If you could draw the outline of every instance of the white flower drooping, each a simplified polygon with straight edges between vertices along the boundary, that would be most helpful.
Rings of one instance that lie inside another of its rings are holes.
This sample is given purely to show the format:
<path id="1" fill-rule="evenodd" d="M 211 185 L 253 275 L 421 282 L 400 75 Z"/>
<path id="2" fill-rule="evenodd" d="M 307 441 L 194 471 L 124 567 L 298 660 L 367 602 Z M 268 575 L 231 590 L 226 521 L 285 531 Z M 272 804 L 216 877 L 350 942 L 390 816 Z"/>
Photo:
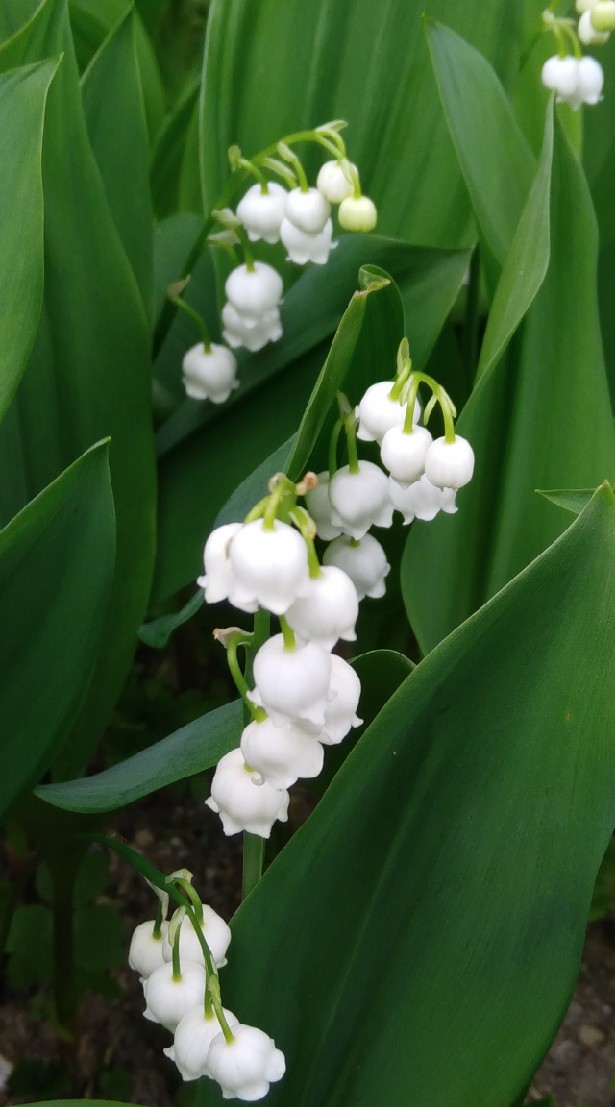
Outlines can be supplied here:
<path id="1" fill-rule="evenodd" d="M 176 1027 L 173 1045 L 164 1049 L 163 1053 L 174 1062 L 185 1081 L 195 1080 L 202 1076 L 210 1076 L 207 1064 L 209 1050 L 212 1040 L 223 1031 L 214 1012 L 209 1015 L 205 1013 L 203 1003 L 186 1013 Z M 232 1012 L 223 1007 L 223 1013 L 229 1027 L 232 1031 L 238 1024 L 238 1020 Z"/>
<path id="2" fill-rule="evenodd" d="M 253 721 L 244 729 L 241 740 L 241 751 L 245 760 L 268 784 L 277 789 L 289 788 L 300 778 L 312 778 L 318 776 L 322 769 L 324 756 L 323 748 L 315 737 L 304 730 L 289 723 L 282 726 L 276 726 L 271 719 L 267 718 L 262 721 Z"/>
<path id="3" fill-rule="evenodd" d="M 376 206 L 370 198 L 365 196 L 356 197 L 351 195 L 342 200 L 339 207 L 338 216 L 340 226 L 345 230 L 356 233 L 368 233 L 376 227 L 378 215 Z"/>
<path id="4" fill-rule="evenodd" d="M 275 182 L 268 182 L 265 192 L 259 183 L 255 184 L 248 189 L 237 206 L 236 214 L 246 230 L 251 241 L 256 241 L 260 239 L 272 244 L 278 242 L 280 237 L 280 227 L 282 222 L 287 193 L 283 186 Z"/>
<path id="5" fill-rule="evenodd" d="M 342 570 L 334 566 L 321 567 L 319 577 L 310 577 L 303 596 L 293 603 L 286 613 L 286 619 L 301 641 L 315 643 L 326 650 L 331 650 L 339 638 L 349 641 L 356 641 L 356 622 L 358 615 L 358 599 L 356 587 L 350 577 Z"/>
<path id="6" fill-rule="evenodd" d="M 432 437 L 429 431 L 424 427 L 416 426 L 409 432 L 405 431 L 403 427 L 395 426 L 386 432 L 382 438 L 381 451 L 382 462 L 394 480 L 403 486 L 410 484 L 420 479 L 424 472 L 426 454 L 432 443 Z"/>
<path id="7" fill-rule="evenodd" d="M 353 194 L 354 186 L 352 175 L 357 173 L 357 166 L 345 159 L 327 161 L 321 166 L 316 183 L 319 190 L 330 204 L 339 204 L 347 197 Z"/>
<path id="8" fill-rule="evenodd" d="M 462 487 L 471 480 L 474 468 L 474 453 L 468 441 L 457 434 L 453 442 L 448 442 L 445 437 L 438 438 L 430 445 L 425 458 L 425 475 L 432 484 L 439 488 L 448 488 L 457 489 Z"/>
<path id="9" fill-rule="evenodd" d="M 140 924 L 135 928 L 131 940 L 128 959 L 129 966 L 138 973 L 142 980 L 149 976 L 164 964 L 163 945 L 168 929 L 168 921 L 163 921 L 160 926 L 160 933 L 158 937 L 154 936 L 155 920 L 149 920 Z"/>
<path id="10" fill-rule="evenodd" d="M 190 398 L 198 400 L 209 400 L 213 403 L 220 404 L 226 401 L 233 390 L 240 386 L 236 378 L 237 370 L 237 362 L 232 352 L 227 346 L 211 343 L 208 351 L 201 342 L 188 349 L 183 360 L 183 380 L 186 393 Z"/>
<path id="11" fill-rule="evenodd" d="M 389 380 L 375 383 L 367 389 L 357 408 L 358 423 L 357 432 L 357 437 L 364 441 L 376 441 L 380 444 L 386 431 L 395 426 L 403 427 L 406 415 L 406 407 L 397 400 L 391 400 L 390 395 L 394 382 Z M 414 406 L 413 423 L 416 424 L 420 418 L 421 412 L 420 404 L 417 399 Z"/>
<path id="12" fill-rule="evenodd" d="M 257 319 L 241 315 L 230 303 L 226 303 L 222 310 L 223 335 L 225 339 L 232 348 L 245 347 L 251 352 L 257 352 L 270 342 L 278 341 L 282 336 L 283 331 L 279 309 L 275 308 L 265 312 Z"/>
<path id="13" fill-rule="evenodd" d="M 316 527 L 318 536 L 328 542 L 342 533 L 340 528 L 334 526 L 331 520 L 332 507 L 329 492 L 329 484 L 330 478 L 327 470 L 317 475 L 317 485 L 308 491 L 305 498 L 308 512 Z"/>
<path id="14" fill-rule="evenodd" d="M 283 283 L 279 273 L 271 266 L 257 260 L 250 269 L 246 263 L 235 268 L 228 277 L 225 286 L 226 297 L 239 315 L 258 320 L 267 312 L 278 307 L 282 299 Z"/>
<path id="15" fill-rule="evenodd" d="M 323 556 L 323 564 L 339 566 L 353 580 L 360 600 L 367 596 L 380 599 L 385 593 L 385 579 L 391 569 L 381 545 L 373 535 L 367 533 L 361 539 L 356 540 L 344 535 L 335 538 L 326 549 Z"/>
<path id="16" fill-rule="evenodd" d="M 241 529 L 242 524 L 235 523 L 222 526 L 212 531 L 206 542 L 204 550 L 204 562 L 205 574 L 197 579 L 197 583 L 205 592 L 205 599 L 207 603 L 216 603 L 228 598 L 234 586 L 234 576 L 230 561 L 230 544 L 232 539 Z M 256 611 L 259 604 L 255 601 L 251 610 Z"/>
<path id="17" fill-rule="evenodd" d="M 326 708 L 323 732 L 319 734 L 319 741 L 327 745 L 335 745 L 340 743 L 352 728 L 359 726 L 363 721 L 356 714 L 361 691 L 361 686 L 359 678 L 353 667 L 335 653 L 332 657 L 332 670 L 330 688 L 332 698 Z"/>
<path id="18" fill-rule="evenodd" d="M 236 1098 L 248 1101 L 255 1101 L 264 1097 L 269 1090 L 270 1083 L 280 1080 L 286 1071 L 284 1055 L 269 1036 L 258 1028 L 244 1024 L 237 1024 L 232 1028 L 233 1042 L 227 1042 L 222 1032 L 212 1040 L 209 1050 L 207 1064 L 209 1075 L 220 1085 L 224 1098 Z"/>
<path id="19" fill-rule="evenodd" d="M 253 779 L 253 768 L 246 765 L 241 749 L 236 749 L 223 756 L 218 764 L 211 785 L 211 794 L 205 804 L 220 816 L 225 834 L 231 835 L 245 830 L 269 839 L 273 823 L 277 820 L 287 822 L 289 797 L 288 791 L 275 789 L 265 782 L 257 785 Z"/>
<path id="20" fill-rule="evenodd" d="M 279 634 L 272 637 L 261 646 L 254 659 L 253 666 L 255 689 L 251 696 L 255 703 L 263 707 L 271 718 L 274 724 L 283 725 L 288 722 L 318 729 L 323 725 L 328 701 L 331 672 L 331 654 L 312 642 L 289 649 L 285 647 L 283 635 Z"/>
<path id="21" fill-rule="evenodd" d="M 229 557 L 233 578 L 233 586 L 229 596 L 231 603 L 245 611 L 253 611 L 255 604 L 267 609 L 278 616 L 284 614 L 295 600 L 304 593 L 309 580 L 307 547 L 304 539 L 294 528 L 276 519 L 271 526 L 267 526 L 262 518 L 242 526 L 231 541 Z"/>
<path id="22" fill-rule="evenodd" d="M 578 33 L 580 41 L 585 45 L 598 45 L 606 43 L 609 38 L 609 32 L 598 31 L 594 26 L 592 20 L 592 12 L 586 11 L 580 16 L 578 27 Z"/>
<path id="23" fill-rule="evenodd" d="M 544 85 L 555 92 L 557 102 L 567 102 L 573 110 L 578 110 L 582 104 L 595 105 L 601 100 L 604 77 L 602 67 L 596 59 L 586 56 L 579 59 L 572 56 L 560 57 L 556 54 L 545 62 L 542 69 L 542 80 Z"/>
<path id="24" fill-rule="evenodd" d="M 351 471 L 349 464 L 342 467 L 334 474 L 329 487 L 332 506 L 332 522 L 353 538 L 361 539 L 372 526 L 390 527 L 392 523 L 393 509 L 389 499 L 387 477 L 377 465 L 368 461 L 358 461 L 357 471 Z"/>
<path id="25" fill-rule="evenodd" d="M 417 482 L 403 487 L 390 477 L 389 484 L 389 494 L 394 508 L 402 514 L 405 524 L 411 523 L 415 517 L 420 520 L 428 522 L 433 520 L 440 511 L 453 515 L 457 511 L 455 490 L 451 488 L 441 488 L 434 486 L 424 474 Z"/>
<path id="26" fill-rule="evenodd" d="M 202 932 L 210 949 L 213 960 L 217 967 L 222 967 L 227 964 L 226 955 L 232 937 L 230 927 L 209 905 L 203 904 Z M 202 947 L 191 921 L 186 918 L 181 923 L 179 942 L 179 952 L 182 963 L 186 961 L 194 962 L 205 965 Z M 164 961 L 170 962 L 172 958 L 172 948 L 167 934 L 163 942 L 162 954 Z"/>
<path id="27" fill-rule="evenodd" d="M 183 966 L 179 977 L 174 980 L 172 963 L 165 963 L 146 978 L 143 985 L 146 1007 L 144 1015 L 149 1021 L 160 1023 L 168 1029 L 174 1031 L 178 1023 L 189 1010 L 203 1002 L 206 980 L 206 973 L 203 965 L 188 961 Z"/>
<path id="28" fill-rule="evenodd" d="M 333 229 L 332 220 L 328 219 L 321 232 L 310 234 L 304 232 L 287 219 L 283 219 L 280 231 L 280 238 L 287 251 L 287 259 L 297 264 L 302 265 L 312 262 L 316 264 L 326 264 L 332 250 L 336 244 L 332 242 Z"/>
<path id="29" fill-rule="evenodd" d="M 321 192 L 316 188 L 295 188 L 288 193 L 286 197 L 284 214 L 286 220 L 307 235 L 316 235 L 321 233 L 324 229 L 330 216 L 330 205 Z"/>

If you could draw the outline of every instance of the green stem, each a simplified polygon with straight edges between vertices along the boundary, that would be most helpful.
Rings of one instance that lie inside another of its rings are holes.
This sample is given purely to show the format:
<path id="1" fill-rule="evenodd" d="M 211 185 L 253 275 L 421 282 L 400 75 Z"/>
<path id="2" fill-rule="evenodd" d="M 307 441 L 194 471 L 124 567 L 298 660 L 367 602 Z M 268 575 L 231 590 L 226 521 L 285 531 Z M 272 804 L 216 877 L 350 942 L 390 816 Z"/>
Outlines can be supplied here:
<path id="1" fill-rule="evenodd" d="M 393 401 L 401 401 L 401 397 L 405 386 L 412 372 L 412 359 L 408 356 L 403 358 L 401 365 L 398 369 L 395 380 L 389 393 L 389 398 Z M 405 343 L 407 350 L 407 340 L 403 338 L 402 343 Z"/>
<path id="2" fill-rule="evenodd" d="M 254 255 L 246 230 L 239 224 L 233 229 L 239 240 L 244 257 L 245 264 L 247 272 L 255 272 L 255 266 Z"/>
<path id="3" fill-rule="evenodd" d="M 203 921 L 203 907 L 202 902 L 196 890 L 187 879 L 175 877 L 175 884 L 182 889 L 191 902 L 194 908 L 196 918 L 201 924 Z"/>
<path id="4" fill-rule="evenodd" d="M 331 433 L 329 445 L 328 460 L 329 476 L 331 480 L 337 469 L 337 446 L 339 438 L 344 422 L 343 417 L 340 417 L 335 423 Z"/>
<path id="5" fill-rule="evenodd" d="M 237 649 L 241 646 L 245 646 L 252 643 L 252 636 L 239 632 L 231 635 L 226 647 L 227 661 L 232 677 L 242 699 L 248 710 L 253 721 L 263 721 L 267 713 L 260 707 L 253 703 L 250 697 L 250 688 L 242 671 L 237 658 Z"/>
<path id="6" fill-rule="evenodd" d="M 352 413 L 346 416 L 344 420 L 344 428 L 346 436 L 348 456 L 349 472 L 355 474 L 359 472 L 359 468 L 356 433 L 356 417 L 353 411 Z"/>
<path id="7" fill-rule="evenodd" d="M 243 863 L 242 886 L 242 900 L 244 900 L 256 886 L 262 876 L 264 853 L 264 838 L 244 831 L 243 840 Z"/>
<path id="8" fill-rule="evenodd" d="M 238 168 L 243 168 L 254 176 L 260 185 L 261 194 L 268 194 L 268 183 L 266 178 L 259 167 L 253 162 L 248 159 L 238 158 L 236 164 Z"/>
<path id="9" fill-rule="evenodd" d="M 157 940 L 161 940 L 161 928 L 163 920 L 163 914 L 162 903 L 159 899 L 153 930 L 152 933 L 152 937 Z"/>
<path id="10" fill-rule="evenodd" d="M 294 153 L 284 141 L 278 144 L 277 150 L 282 158 L 291 165 L 299 183 L 299 187 L 302 192 L 307 192 L 309 188 L 307 177 L 302 163 L 298 156 Z"/>
<path id="11" fill-rule="evenodd" d="M 276 520 L 279 507 L 284 497 L 290 491 L 289 487 L 290 483 L 284 479 L 280 479 L 268 499 L 263 518 L 263 524 L 264 528 L 269 530 L 274 529 L 274 524 Z"/>
<path id="12" fill-rule="evenodd" d="M 180 297 L 170 296 L 168 300 L 185 313 L 196 325 L 200 333 L 205 353 L 209 354 L 211 351 L 211 345 L 210 332 L 204 319 L 200 313 L 189 305 Z"/>
<path id="13" fill-rule="evenodd" d="M 466 385 L 469 393 L 473 386 L 477 363 L 480 291 L 480 280 L 481 272 L 479 247 L 477 246 L 473 253 L 470 264 L 470 278 L 467 288 L 464 335 L 464 356 L 463 360 L 465 373 Z"/>
<path id="14" fill-rule="evenodd" d="M 296 648 L 296 638 L 294 633 L 284 616 L 279 616 L 279 622 L 283 637 L 284 649 L 288 651 L 294 651 Z"/>
<path id="15" fill-rule="evenodd" d="M 172 978 L 176 983 L 182 980 L 179 945 L 181 932 L 181 925 L 178 925 L 176 931 L 173 942 L 172 951 Z"/>
<path id="16" fill-rule="evenodd" d="M 290 518 L 300 532 L 306 543 L 308 559 L 308 565 L 309 575 L 311 579 L 318 579 L 321 575 L 321 568 L 316 551 L 313 538 L 310 529 L 310 518 L 307 512 L 302 508 L 297 507 L 290 512 Z"/>

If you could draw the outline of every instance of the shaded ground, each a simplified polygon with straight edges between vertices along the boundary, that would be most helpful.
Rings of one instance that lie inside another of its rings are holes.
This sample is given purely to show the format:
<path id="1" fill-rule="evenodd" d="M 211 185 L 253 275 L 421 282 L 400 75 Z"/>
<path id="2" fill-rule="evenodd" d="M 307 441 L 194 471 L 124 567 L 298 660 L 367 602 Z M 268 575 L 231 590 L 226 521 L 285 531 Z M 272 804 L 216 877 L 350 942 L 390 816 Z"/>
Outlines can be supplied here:
<path id="1" fill-rule="evenodd" d="M 151 1107 L 175 1107 L 191 1103 L 190 1088 L 179 1081 L 174 1067 L 161 1053 L 171 1039 L 165 1030 L 142 1019 L 143 997 L 136 975 L 126 968 L 113 973 L 121 992 L 120 999 L 88 994 L 80 1020 L 80 1039 L 76 1055 L 61 1047 L 50 1023 L 31 1017 L 40 1005 L 32 995 L 5 1002 L 0 1012 L 0 1056 L 16 1068 L 35 1059 L 45 1066 L 40 1076 L 41 1084 L 27 1094 L 0 1092 L 1 1106 L 69 1095 L 118 1098 Z M 533 1085 L 531 1096 L 535 1101 L 552 1092 L 558 1096 L 558 1107 L 615 1107 L 615 1092 L 612 1084 L 615 1073 L 615 924 L 597 923 L 590 927 L 577 990 L 563 1026 Z M 185 865 L 195 873 L 195 885 L 217 911 L 229 919 L 240 898 L 240 840 L 221 835 L 218 822 L 194 796 L 172 797 L 165 794 L 142 802 L 120 817 L 112 828 L 165 872 Z M 112 857 L 110 889 L 104 899 L 117 904 L 125 923 L 126 949 L 134 925 L 153 914 L 153 895 L 124 862 Z M 79 1074 L 71 1088 L 65 1085 L 67 1067 Z M 152 827 L 164 827 L 156 838 Z"/>

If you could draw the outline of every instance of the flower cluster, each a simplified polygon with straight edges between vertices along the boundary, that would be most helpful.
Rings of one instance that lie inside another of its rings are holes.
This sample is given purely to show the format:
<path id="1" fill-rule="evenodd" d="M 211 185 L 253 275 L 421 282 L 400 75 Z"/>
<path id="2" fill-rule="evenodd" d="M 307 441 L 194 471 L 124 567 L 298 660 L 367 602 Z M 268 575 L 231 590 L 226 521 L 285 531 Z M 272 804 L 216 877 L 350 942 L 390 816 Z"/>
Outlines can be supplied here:
<path id="1" fill-rule="evenodd" d="M 570 20 L 556 18 L 551 9 L 543 13 L 544 27 L 555 35 L 558 46 L 558 53 L 546 60 L 542 69 L 542 81 L 545 86 L 556 93 L 556 101 L 568 103 L 573 110 L 578 110 L 582 104 L 595 105 L 602 99 L 604 76 L 601 64 L 594 57 L 581 55 L 581 44 L 594 46 L 606 43 L 615 27 L 615 0 L 576 0 L 576 7 L 579 14 L 578 24 L 575 31 Z"/>
<path id="2" fill-rule="evenodd" d="M 129 964 L 140 976 L 146 1003 L 144 1018 L 163 1026 L 173 1034 L 173 1044 L 163 1051 L 176 1065 L 184 1080 L 189 1081 L 205 1076 L 218 1082 L 225 1098 L 254 1101 L 266 1096 L 271 1082 L 281 1079 L 285 1070 L 284 1055 L 268 1035 L 256 1027 L 241 1023 L 233 1013 L 221 1005 L 218 969 L 227 964 L 226 955 L 231 939 L 231 931 L 225 921 L 208 905 L 202 904 L 191 883 L 191 874 L 182 870 L 169 876 L 169 882 L 184 893 L 187 906 L 178 908 L 169 922 L 163 919 L 168 907 L 168 895 L 161 893 L 157 918 L 138 925 L 133 933 L 129 954 Z"/>
<path id="3" fill-rule="evenodd" d="M 361 686 L 353 667 L 333 652 L 338 641 L 355 641 L 359 602 L 365 597 L 382 597 L 389 566 L 382 546 L 369 531 L 371 527 L 390 527 L 397 509 L 406 521 L 433 519 L 439 511 L 456 512 L 455 492 L 472 478 L 474 459 L 471 446 L 454 432 L 454 406 L 445 392 L 431 377 L 413 371 L 405 339 L 400 348 L 396 380 L 378 382 L 368 389 L 355 411 L 340 395 L 340 416 L 332 433 L 330 473 L 308 474 L 298 486 L 281 473 L 271 480 L 268 494 L 243 521 L 219 527 L 210 534 L 204 549 L 204 574 L 198 581 L 209 603 L 227 600 L 242 612 L 255 615 L 260 609 L 277 617 L 282 631 L 264 641 L 256 633 L 236 629 L 215 632 L 227 649 L 228 664 L 251 718 L 241 736 L 239 747 L 224 755 L 216 768 L 207 805 L 220 816 L 226 834 L 246 831 L 268 838 L 275 820 L 287 821 L 290 787 L 300 778 L 316 777 L 322 770 L 325 746 L 339 743 L 361 721 L 357 715 Z M 433 441 L 430 432 L 418 423 L 421 411 L 417 396 L 419 385 L 428 385 L 433 393 L 426 415 L 438 401 L 443 414 L 446 435 Z M 357 457 L 357 439 L 379 442 L 383 467 Z M 239 646 L 253 655 L 251 688 L 236 660 Z M 335 457 L 341 429 L 346 433 L 349 462 L 339 468 Z M 317 537 L 329 542 L 320 561 L 313 541 Z M 305 497 L 306 508 L 297 504 L 298 496 Z"/>
<path id="4" fill-rule="evenodd" d="M 237 366 L 232 350 L 241 346 L 254 353 L 283 336 L 280 309 L 283 291 L 282 278 L 274 266 L 254 259 L 252 245 L 261 240 L 271 245 L 279 243 L 285 248 L 287 260 L 302 266 L 310 262 L 324 266 L 336 244 L 333 240 L 332 205 L 338 205 L 338 222 L 342 229 L 355 232 L 370 232 L 377 224 L 377 209 L 372 200 L 362 194 L 357 166 L 347 158 L 345 145 L 339 131 L 345 124 L 340 121 L 287 137 L 276 145 L 277 159 L 264 151 L 251 160 L 244 158 L 236 146 L 229 151 L 233 172 L 239 184 L 249 174 L 257 178 L 239 200 L 235 210 L 224 208 L 211 213 L 225 229 L 219 234 L 210 236 L 209 243 L 225 245 L 234 253 L 236 246 L 241 248 L 245 260 L 233 268 L 225 284 L 226 301 L 221 312 L 222 333 L 226 346 L 212 344 L 204 320 L 179 297 L 172 295 L 173 302 L 193 317 L 203 336 L 202 342 L 188 350 L 183 361 L 183 377 L 186 394 L 193 399 L 223 403 L 237 386 Z M 309 184 L 302 162 L 291 147 L 300 142 L 315 143 L 334 156 L 321 165 L 314 187 Z M 269 179 L 268 173 L 281 177 L 283 183 Z"/>

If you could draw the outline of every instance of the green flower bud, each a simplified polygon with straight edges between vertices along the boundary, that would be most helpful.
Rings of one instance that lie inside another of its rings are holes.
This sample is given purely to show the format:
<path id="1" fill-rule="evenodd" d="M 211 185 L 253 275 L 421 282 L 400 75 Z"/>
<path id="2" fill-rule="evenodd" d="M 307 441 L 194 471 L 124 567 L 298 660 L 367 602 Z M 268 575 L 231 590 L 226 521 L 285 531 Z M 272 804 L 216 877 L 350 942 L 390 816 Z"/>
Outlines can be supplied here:
<path id="1" fill-rule="evenodd" d="M 600 0 L 590 12 L 590 20 L 593 27 L 596 31 L 605 33 L 615 30 L 615 0 Z"/>

